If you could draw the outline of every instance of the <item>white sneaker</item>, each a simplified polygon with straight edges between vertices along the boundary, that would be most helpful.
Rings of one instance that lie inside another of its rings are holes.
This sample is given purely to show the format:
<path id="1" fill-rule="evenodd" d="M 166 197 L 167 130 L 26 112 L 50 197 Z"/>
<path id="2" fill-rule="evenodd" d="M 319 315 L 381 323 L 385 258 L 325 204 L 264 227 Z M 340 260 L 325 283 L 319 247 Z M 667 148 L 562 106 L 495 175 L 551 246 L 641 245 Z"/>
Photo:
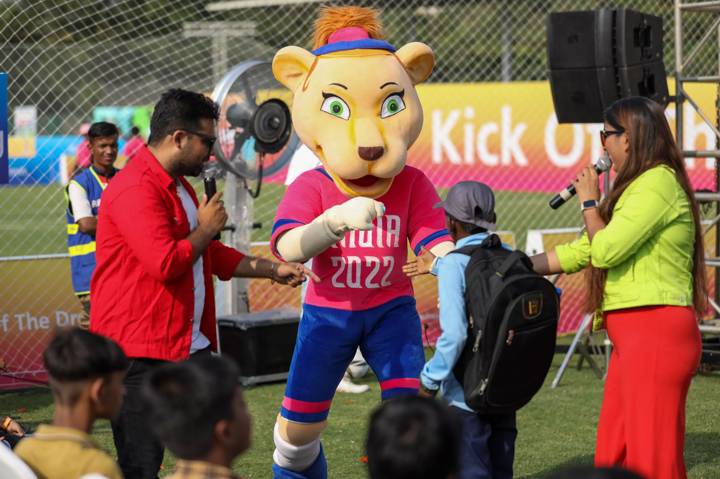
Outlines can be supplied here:
<path id="1" fill-rule="evenodd" d="M 357 362 L 353 361 L 348 367 L 346 371 L 346 376 L 348 376 L 352 379 L 358 379 L 363 377 L 367 375 L 369 371 L 369 365 L 363 361 L 364 362 Z"/>
<path id="2" fill-rule="evenodd" d="M 351 380 L 344 377 L 337 386 L 336 391 L 342 393 L 347 393 L 358 394 L 366 392 L 369 390 L 369 386 L 365 384 L 361 384 L 363 385 L 353 383 Z"/>

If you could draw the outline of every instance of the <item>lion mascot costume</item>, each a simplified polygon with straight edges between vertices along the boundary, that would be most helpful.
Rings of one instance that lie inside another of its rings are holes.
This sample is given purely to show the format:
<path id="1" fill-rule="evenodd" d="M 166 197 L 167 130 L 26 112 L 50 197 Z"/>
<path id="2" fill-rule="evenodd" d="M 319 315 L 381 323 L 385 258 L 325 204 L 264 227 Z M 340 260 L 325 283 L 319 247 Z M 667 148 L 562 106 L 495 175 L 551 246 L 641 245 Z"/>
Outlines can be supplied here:
<path id="1" fill-rule="evenodd" d="M 273 75 L 294 93 L 292 113 L 294 128 L 303 143 L 318 156 L 323 166 L 303 173 L 289 186 L 279 206 L 272 233 L 271 248 L 284 261 L 313 261 L 312 269 L 322 280 L 308 286 L 285 394 L 274 430 L 275 449 L 273 471 L 276 478 L 326 478 L 328 473 L 319 435 L 324 430 L 335 389 L 358 346 L 379 380 L 383 400 L 402 395 L 417 395 L 424 358 L 420 319 L 415 306 L 411 281 L 401 272 L 408 255 L 408 241 L 416 255 L 424 248 L 441 257 L 454 247 L 445 228 L 443 209 L 433 208 L 440 200 L 432 184 L 420 170 L 406 165 L 407 151 L 421 132 L 424 115 L 414 86 L 429 78 L 434 65 L 433 51 L 423 43 L 409 43 L 397 49 L 383 39 L 376 10 L 356 7 L 326 7 L 316 22 L 313 52 L 292 45 L 279 50 L 272 63 Z"/>

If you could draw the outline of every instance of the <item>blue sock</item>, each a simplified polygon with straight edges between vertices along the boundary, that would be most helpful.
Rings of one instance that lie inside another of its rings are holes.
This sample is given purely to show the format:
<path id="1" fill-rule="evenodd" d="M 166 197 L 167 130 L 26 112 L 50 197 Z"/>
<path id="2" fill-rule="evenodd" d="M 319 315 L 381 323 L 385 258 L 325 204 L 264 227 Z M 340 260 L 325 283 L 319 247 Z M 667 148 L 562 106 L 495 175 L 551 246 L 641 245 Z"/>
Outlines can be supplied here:
<path id="1" fill-rule="evenodd" d="M 273 463 L 272 468 L 274 479 L 327 479 L 327 465 L 322 446 L 321 447 L 318 456 L 311 466 L 305 470 L 301 472 L 292 471 L 281 467 Z"/>

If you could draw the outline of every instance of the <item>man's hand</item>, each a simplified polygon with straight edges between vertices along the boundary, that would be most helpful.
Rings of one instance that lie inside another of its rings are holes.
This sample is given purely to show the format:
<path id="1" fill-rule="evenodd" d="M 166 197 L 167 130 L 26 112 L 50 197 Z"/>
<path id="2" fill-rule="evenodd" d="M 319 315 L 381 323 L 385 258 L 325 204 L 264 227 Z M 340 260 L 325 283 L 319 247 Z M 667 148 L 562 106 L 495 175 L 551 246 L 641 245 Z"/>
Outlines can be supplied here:
<path id="1" fill-rule="evenodd" d="M 97 226 L 97 217 L 92 217 L 85 217 L 77 219 L 78 228 L 81 232 L 95 237 Z"/>
<path id="2" fill-rule="evenodd" d="M 197 214 L 198 226 L 212 238 L 220 232 L 227 222 L 228 216 L 223 203 L 220 192 L 216 192 L 216 194 L 208 200 L 204 194 L 202 201 L 199 206 Z"/>
<path id="3" fill-rule="evenodd" d="M 24 429 L 13 419 L 8 416 L 3 421 L 2 425 L 5 430 L 9 433 L 21 437 L 25 435 Z"/>
<path id="4" fill-rule="evenodd" d="M 436 257 L 433 253 L 428 250 L 423 246 L 421 249 L 421 254 L 413 260 L 409 261 L 402 267 L 402 271 L 409 277 L 413 277 L 430 273 L 433 262 Z"/>
<path id="5" fill-rule="evenodd" d="M 308 277 L 312 278 L 314 282 L 319 282 L 320 278 L 313 272 L 300 263 L 274 263 L 273 269 L 271 275 L 271 279 L 275 282 L 293 287 L 296 287 L 304 282 Z"/>

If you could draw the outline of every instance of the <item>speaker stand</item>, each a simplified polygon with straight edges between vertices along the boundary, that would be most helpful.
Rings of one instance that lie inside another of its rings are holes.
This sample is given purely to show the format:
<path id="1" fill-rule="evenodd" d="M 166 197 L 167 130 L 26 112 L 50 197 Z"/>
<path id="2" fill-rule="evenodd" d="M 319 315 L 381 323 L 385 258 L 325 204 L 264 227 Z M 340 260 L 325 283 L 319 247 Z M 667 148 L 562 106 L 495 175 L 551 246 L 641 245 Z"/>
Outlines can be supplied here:
<path id="1" fill-rule="evenodd" d="M 563 361 L 551 385 L 551 388 L 556 388 L 569 364 L 572 357 L 576 350 L 580 355 L 580 360 L 578 364 L 578 369 L 581 368 L 583 361 L 587 361 L 596 376 L 600 379 L 604 379 L 605 375 L 592 356 L 592 349 L 595 346 L 592 344 L 591 333 L 587 332 L 592 323 L 592 315 L 586 314 L 583 319 L 576 333 L 570 346 L 563 359 Z"/>

